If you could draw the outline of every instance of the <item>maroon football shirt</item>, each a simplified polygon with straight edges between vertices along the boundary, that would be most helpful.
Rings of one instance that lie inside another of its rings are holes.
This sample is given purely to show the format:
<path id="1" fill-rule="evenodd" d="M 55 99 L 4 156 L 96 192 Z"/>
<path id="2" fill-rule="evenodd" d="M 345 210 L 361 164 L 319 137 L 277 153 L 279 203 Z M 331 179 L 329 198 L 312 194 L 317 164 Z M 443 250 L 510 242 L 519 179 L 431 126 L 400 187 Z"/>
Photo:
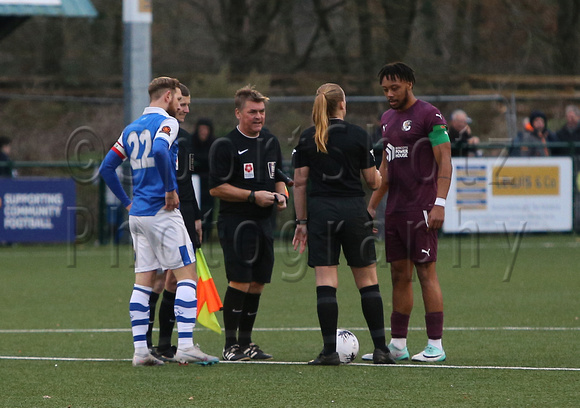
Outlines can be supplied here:
<path id="1" fill-rule="evenodd" d="M 402 111 L 391 109 L 383 114 L 381 120 L 383 140 L 387 160 L 389 188 L 387 201 L 386 214 L 397 212 L 420 210 L 430 210 L 434 203 L 437 191 L 437 175 L 438 169 L 429 135 L 436 127 L 447 126 L 446 121 L 438 109 L 429 103 L 418 99 L 409 109 Z"/>

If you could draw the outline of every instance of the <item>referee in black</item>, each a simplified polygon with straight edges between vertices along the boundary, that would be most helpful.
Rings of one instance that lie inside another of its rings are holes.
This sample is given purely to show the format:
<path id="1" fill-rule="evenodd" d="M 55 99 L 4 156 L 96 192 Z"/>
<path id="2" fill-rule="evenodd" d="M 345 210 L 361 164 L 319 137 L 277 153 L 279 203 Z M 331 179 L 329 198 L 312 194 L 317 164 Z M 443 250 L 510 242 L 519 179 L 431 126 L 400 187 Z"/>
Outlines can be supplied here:
<path id="1" fill-rule="evenodd" d="M 340 365 L 340 360 L 336 348 L 336 337 L 338 317 L 338 305 L 336 295 L 338 284 L 338 266 L 341 248 L 350 267 L 361 296 L 361 306 L 374 344 L 373 363 L 378 364 L 395 364 L 386 344 L 383 306 L 376 273 L 376 258 L 371 219 L 366 210 L 365 194 L 361 182 L 361 173 L 369 188 L 375 190 L 381 185 L 381 177 L 376 168 L 371 137 L 361 128 L 344 121 L 346 113 L 346 101 L 344 91 L 337 84 L 327 83 L 318 88 L 312 112 L 314 126 L 303 132 L 294 153 L 294 201 L 297 217 L 295 234 L 293 240 L 294 249 L 300 248 L 301 254 L 308 244 L 308 264 L 315 269 L 317 301 L 317 311 L 323 339 L 324 347 L 318 357 L 308 363 L 312 365 Z M 307 201 L 307 185 L 309 181 L 309 188 Z"/>
<path id="2" fill-rule="evenodd" d="M 266 283 L 270 283 L 274 262 L 272 212 L 274 207 L 281 211 L 287 207 L 287 198 L 284 181 L 276 174 L 282 165 L 282 156 L 279 143 L 275 136 L 264 130 L 266 97 L 249 85 L 238 90 L 235 95 L 235 115 L 239 122 L 238 126 L 223 138 L 217 138 L 210 150 L 210 194 L 220 199 L 217 229 L 223 252 L 228 285 L 223 302 L 223 314 L 225 333 L 225 345 L 222 359 L 229 361 L 239 361 L 252 359 L 261 360 L 271 359 L 272 355 L 265 353 L 252 341 L 251 336 L 259 305 L 260 297 Z"/>

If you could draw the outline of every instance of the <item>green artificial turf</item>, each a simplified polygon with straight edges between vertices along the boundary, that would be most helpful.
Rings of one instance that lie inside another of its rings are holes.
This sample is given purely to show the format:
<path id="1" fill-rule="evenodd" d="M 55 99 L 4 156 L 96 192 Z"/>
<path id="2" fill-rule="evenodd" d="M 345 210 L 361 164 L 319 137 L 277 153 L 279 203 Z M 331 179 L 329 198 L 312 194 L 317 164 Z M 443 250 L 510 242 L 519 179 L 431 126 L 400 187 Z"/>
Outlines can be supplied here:
<path id="1" fill-rule="evenodd" d="M 313 272 L 280 240 L 276 245 L 277 260 L 272 282 L 263 294 L 253 340 L 275 357 L 271 363 L 220 363 L 212 367 L 169 365 L 161 367 L 131 367 L 132 349 L 128 305 L 133 279 L 130 247 L 13 246 L 0 248 L 0 311 L 0 407 L 350 407 L 403 406 L 560 407 L 577 406 L 580 365 L 578 342 L 580 335 L 580 276 L 578 269 L 580 242 L 574 235 L 525 235 L 519 248 L 514 249 L 514 237 L 498 236 L 460 237 L 444 236 L 440 239 L 438 272 L 444 295 L 446 327 L 443 340 L 448 361 L 438 364 L 401 363 L 395 366 L 364 365 L 359 356 L 373 350 L 360 307 L 360 299 L 345 261 L 341 263 L 338 294 L 340 327 L 354 331 L 362 347 L 354 364 L 335 367 L 308 367 L 305 362 L 315 357 L 323 346 L 318 328 Z M 426 344 L 421 295 L 416 281 L 415 306 L 411 319 L 408 344 L 411 354 L 419 352 Z M 219 245 L 209 243 L 203 248 L 218 289 L 223 296 L 226 284 Z M 224 337 L 198 326 L 193 337 L 206 352 L 220 356 Z M 382 258 L 379 262 L 379 275 L 387 325 L 391 311 L 389 269 Z"/>

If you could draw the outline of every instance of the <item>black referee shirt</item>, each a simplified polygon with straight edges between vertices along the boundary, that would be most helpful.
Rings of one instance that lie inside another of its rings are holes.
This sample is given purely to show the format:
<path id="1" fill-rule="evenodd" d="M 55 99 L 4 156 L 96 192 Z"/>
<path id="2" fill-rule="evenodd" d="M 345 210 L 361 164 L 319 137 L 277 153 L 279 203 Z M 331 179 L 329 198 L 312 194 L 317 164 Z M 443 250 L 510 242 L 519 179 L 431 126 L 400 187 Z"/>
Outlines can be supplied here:
<path id="1" fill-rule="evenodd" d="M 191 152 L 191 136 L 188 132 L 181 128 L 180 127 L 178 135 L 178 153 L 177 172 L 176 176 L 178 185 L 178 192 L 180 201 L 192 201 L 195 197 L 191 181 L 191 175 L 192 173 L 189 164 L 189 159 Z"/>
<path id="2" fill-rule="evenodd" d="M 257 191 L 262 190 L 275 192 L 275 183 L 283 181 L 276 173 L 276 169 L 282 169 L 282 156 L 280 146 L 276 137 L 262 129 L 258 137 L 252 138 L 245 136 L 236 128 L 224 137 L 216 139 L 210 151 L 210 176 L 209 181 L 210 189 L 226 183 L 238 188 Z M 220 199 L 220 215 L 242 215 L 248 218 L 266 218 L 271 215 L 273 206 L 263 208 L 253 203 L 245 202 L 231 202 Z"/>
<path id="3" fill-rule="evenodd" d="M 315 130 L 314 126 L 307 129 L 303 132 L 293 154 L 294 168 L 309 167 L 309 177 L 310 183 L 309 196 L 317 196 L 356 197 L 365 195 L 361 182 L 360 171 L 375 166 L 375 160 L 373 152 L 373 145 L 370 135 L 360 127 L 338 119 L 332 119 L 328 130 L 329 136 L 327 144 L 327 153 L 318 152 L 314 138 Z"/>
<path id="4" fill-rule="evenodd" d="M 192 175 L 191 161 L 192 149 L 191 136 L 188 132 L 181 128 L 180 127 L 178 135 L 178 148 L 177 171 L 176 176 L 178 188 L 178 194 L 180 202 L 186 202 L 193 201 L 194 203 L 195 219 L 200 219 L 202 218 L 200 209 L 196 199 L 191 177 Z"/>

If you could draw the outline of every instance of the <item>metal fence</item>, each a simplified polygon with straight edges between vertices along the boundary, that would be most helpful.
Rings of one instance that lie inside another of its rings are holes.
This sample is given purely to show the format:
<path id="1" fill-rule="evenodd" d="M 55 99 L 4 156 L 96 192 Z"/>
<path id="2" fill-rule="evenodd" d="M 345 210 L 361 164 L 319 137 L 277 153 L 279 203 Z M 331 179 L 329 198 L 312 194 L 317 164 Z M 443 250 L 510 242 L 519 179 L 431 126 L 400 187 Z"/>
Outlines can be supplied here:
<path id="1" fill-rule="evenodd" d="M 129 242 L 130 238 L 126 224 L 127 216 L 126 212 L 111 195 L 103 181 L 98 175 L 97 170 L 100 163 L 91 161 L 83 164 L 62 162 L 32 162 L 16 161 L 0 163 L 1 167 L 9 167 L 19 177 L 36 176 L 73 178 L 76 184 L 77 207 L 84 210 L 77 216 L 77 242 L 93 242 L 103 244 L 114 240 L 118 242 Z M 578 171 L 580 167 L 580 142 L 570 143 L 548 143 L 549 148 L 567 152 L 566 156 L 573 158 L 573 203 L 574 215 L 573 232 L 580 232 L 580 175 Z M 502 143 L 496 142 L 481 143 L 477 147 L 483 157 L 508 157 L 517 156 L 517 149 L 523 146 L 544 146 L 531 144 L 517 144 L 510 141 Z M 289 220 L 294 220 L 294 209 L 291 200 L 288 210 L 281 213 L 278 218 L 278 226 L 282 225 Z M 284 171 L 288 174 L 292 174 L 293 170 L 290 161 L 286 159 Z M 123 183 L 126 190 L 130 191 L 130 182 L 128 176 Z"/>
<path id="2" fill-rule="evenodd" d="M 86 209 L 77 223 L 77 233 L 81 240 L 104 243 L 112 239 L 128 240 L 127 234 L 117 234 L 115 228 L 124 222 L 126 215 L 124 209 L 115 208 L 115 204 L 102 180 L 96 175 L 101 158 L 95 156 L 93 160 L 78 159 L 61 162 L 39 162 L 16 161 L 0 165 L 11 167 L 19 176 L 72 177 L 77 183 L 77 206 Z M 483 95 L 453 95 L 419 96 L 419 98 L 434 104 L 446 115 L 458 108 L 480 114 L 484 112 L 485 121 L 479 120 L 477 124 L 483 129 L 484 123 L 495 137 L 488 137 L 476 147 L 482 156 L 517 156 L 523 147 L 535 145 L 516 143 L 518 130 L 518 111 L 523 110 L 514 96 L 508 97 L 498 94 Z M 270 98 L 267 125 L 280 140 L 286 161 L 284 171 L 292 173 L 290 154 L 297 141 L 301 127 L 309 126 L 313 96 L 279 96 Z M 191 126 L 197 118 L 204 117 L 214 118 L 218 137 L 230 131 L 235 123 L 232 98 L 193 98 L 191 102 L 192 110 L 184 126 Z M 366 127 L 370 134 L 377 126 L 377 116 L 388 108 L 386 99 L 382 96 L 347 96 L 348 110 L 347 120 Z M 96 109 L 110 104 L 122 107 L 123 98 L 104 98 L 53 96 L 7 95 L 0 93 L 0 99 L 24 99 L 31 103 L 40 102 L 91 105 Z M 580 142 L 571 144 L 558 142 L 547 146 L 559 151 L 561 155 L 573 157 L 575 176 L 579 168 Z M 580 224 L 577 219 L 580 215 L 578 189 L 575 182 L 574 191 L 575 231 L 580 231 Z M 279 226 L 294 218 L 293 206 L 279 215 Z M 535 107 L 540 109 L 555 105 L 555 98 L 536 101 Z M 93 131 L 85 126 L 75 130 L 73 134 Z M 130 184 L 127 180 L 125 187 L 129 192 Z M 558 104 L 570 103 L 571 99 Z M 76 151 L 73 145 L 70 151 Z"/>

